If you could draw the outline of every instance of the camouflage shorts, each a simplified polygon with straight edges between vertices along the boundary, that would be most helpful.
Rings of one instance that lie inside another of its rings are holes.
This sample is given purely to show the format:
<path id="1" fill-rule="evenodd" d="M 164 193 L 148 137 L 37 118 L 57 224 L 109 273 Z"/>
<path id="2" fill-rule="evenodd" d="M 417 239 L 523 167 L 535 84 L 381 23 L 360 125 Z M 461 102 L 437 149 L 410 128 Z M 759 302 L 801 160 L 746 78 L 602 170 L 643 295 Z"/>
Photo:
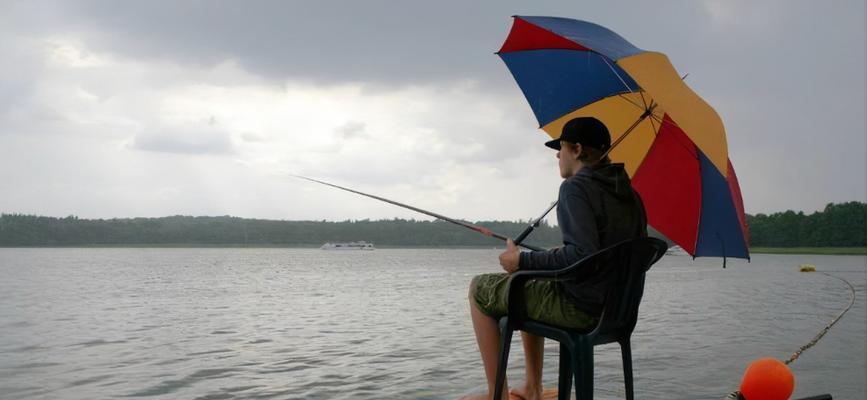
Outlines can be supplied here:
<path id="1" fill-rule="evenodd" d="M 535 320 L 557 326 L 576 329 L 586 329 L 595 325 L 596 319 L 578 308 L 556 282 L 543 280 L 529 280 L 525 286 L 525 296 L 528 317 Z M 471 282 L 471 292 L 478 307 L 483 313 L 496 319 L 506 315 L 508 311 L 507 284 L 509 275 L 504 273 L 477 275 Z"/>

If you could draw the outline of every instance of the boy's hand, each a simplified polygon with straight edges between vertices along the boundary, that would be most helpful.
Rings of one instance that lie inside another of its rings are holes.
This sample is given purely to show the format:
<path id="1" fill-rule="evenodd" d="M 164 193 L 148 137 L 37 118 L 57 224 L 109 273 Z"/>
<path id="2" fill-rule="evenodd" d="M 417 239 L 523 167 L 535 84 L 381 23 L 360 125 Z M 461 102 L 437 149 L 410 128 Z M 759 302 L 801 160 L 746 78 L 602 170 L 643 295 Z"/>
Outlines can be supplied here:
<path id="1" fill-rule="evenodd" d="M 513 241 L 512 239 L 507 239 L 507 249 L 499 256 L 499 260 L 500 264 L 506 272 L 511 273 L 515 272 L 519 269 L 520 255 L 520 251 Z"/>

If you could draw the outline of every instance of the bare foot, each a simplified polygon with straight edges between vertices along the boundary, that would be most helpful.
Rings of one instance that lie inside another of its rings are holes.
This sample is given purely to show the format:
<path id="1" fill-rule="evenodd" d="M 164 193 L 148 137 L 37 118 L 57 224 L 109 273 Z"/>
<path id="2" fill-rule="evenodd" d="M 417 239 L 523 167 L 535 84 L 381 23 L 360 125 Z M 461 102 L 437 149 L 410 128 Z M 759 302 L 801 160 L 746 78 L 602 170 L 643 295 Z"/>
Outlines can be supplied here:
<path id="1" fill-rule="evenodd" d="M 513 388 L 509 391 L 510 394 L 523 400 L 542 400 L 542 392 L 543 392 L 541 387 L 536 390 L 529 390 L 526 383 L 521 385 Z"/>

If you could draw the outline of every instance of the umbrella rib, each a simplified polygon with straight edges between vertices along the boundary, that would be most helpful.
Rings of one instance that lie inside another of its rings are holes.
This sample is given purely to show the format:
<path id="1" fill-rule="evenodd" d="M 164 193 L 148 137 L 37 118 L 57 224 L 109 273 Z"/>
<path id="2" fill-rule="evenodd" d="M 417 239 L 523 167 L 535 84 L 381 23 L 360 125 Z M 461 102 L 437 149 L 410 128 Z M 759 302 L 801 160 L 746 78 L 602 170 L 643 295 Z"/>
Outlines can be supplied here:
<path id="1" fill-rule="evenodd" d="M 678 124 L 673 120 L 665 121 L 664 116 L 660 116 L 655 113 L 656 105 L 651 101 L 650 107 L 647 105 L 647 101 L 642 90 L 632 91 L 629 87 L 616 71 L 606 58 L 600 55 L 600 56 L 618 78 L 631 93 L 638 93 L 641 97 L 643 105 L 639 104 L 624 96 L 623 93 L 617 94 L 618 97 L 638 108 L 644 110 L 645 114 L 631 127 L 615 142 L 603 156 L 607 155 L 638 125 L 643 118 L 649 117 L 654 130 L 654 134 L 659 134 L 654 123 L 653 125 L 653 119 L 660 123 L 660 130 L 663 124 L 670 124 L 676 127 L 680 128 Z M 678 144 L 689 150 L 689 146 L 678 141 Z"/>
<path id="2" fill-rule="evenodd" d="M 647 105 L 647 101 L 644 96 L 644 91 L 639 92 L 639 93 L 642 98 L 642 102 L 643 102 L 645 106 L 644 107 L 645 111 L 649 110 L 651 112 L 651 116 L 654 117 L 658 117 L 655 113 L 654 115 L 655 108 L 654 101 L 655 100 L 651 99 L 650 104 L 650 106 Z"/>
<path id="3" fill-rule="evenodd" d="M 647 110 L 646 102 L 644 106 L 643 106 L 633 101 L 626 97 L 625 98 L 623 94 L 618 94 L 617 96 L 633 105 L 642 110 Z"/>
<path id="4" fill-rule="evenodd" d="M 641 96 L 643 105 L 644 105 L 644 109 L 648 109 L 647 101 L 644 95 L 643 91 L 639 92 L 640 96 Z"/>
<path id="5" fill-rule="evenodd" d="M 658 136 L 658 130 L 656 125 L 654 122 L 655 119 L 658 119 L 658 117 L 654 114 L 651 112 L 650 118 L 650 122 L 653 129 L 653 132 L 655 136 Z M 660 127 L 661 129 L 661 125 L 660 123 Z"/>
<path id="6" fill-rule="evenodd" d="M 646 112 L 651 108 L 647 106 L 645 102 L 645 106 L 643 106 L 633 101 L 628 98 L 623 96 L 623 94 L 618 94 L 617 96 L 625 101 Z M 655 113 L 655 106 L 654 108 L 651 112 L 650 116 L 659 119 L 663 118 Z M 651 104 L 652 108 L 653 104 Z"/>
<path id="7" fill-rule="evenodd" d="M 654 113 L 651 113 L 651 117 L 655 119 L 662 124 L 664 123 L 664 114 L 661 116 Z M 675 126 L 679 127 L 679 125 L 675 122 L 673 121 L 669 122 Z"/>
<path id="8" fill-rule="evenodd" d="M 602 59 L 615 75 L 621 82 L 630 93 L 635 92 L 625 81 L 620 75 L 613 67 L 608 61 L 608 59 L 600 54 L 596 54 Z"/>
<path id="9" fill-rule="evenodd" d="M 638 93 L 642 96 L 642 100 L 644 104 L 643 106 L 634 101 L 633 101 L 626 97 L 622 94 L 617 94 L 618 97 L 640 109 L 643 111 L 647 111 L 653 106 L 653 102 L 651 100 L 651 106 L 648 106 L 645 99 L 644 100 L 643 91 L 639 91 Z M 661 116 L 657 115 L 654 109 L 651 115 L 658 118 L 661 118 Z"/>
<path id="10" fill-rule="evenodd" d="M 683 143 L 681 140 L 675 140 L 677 144 L 684 148 L 687 152 L 691 154 L 695 153 L 694 159 L 698 159 L 699 158 L 697 153 L 698 149 L 696 145 L 691 142 L 688 144 Z M 667 124 L 680 128 L 676 122 L 672 120 L 666 121 L 660 118 L 655 115 L 651 115 L 651 120 L 656 119 L 660 124 L 660 126 Z M 689 147 L 692 146 L 692 148 Z"/>

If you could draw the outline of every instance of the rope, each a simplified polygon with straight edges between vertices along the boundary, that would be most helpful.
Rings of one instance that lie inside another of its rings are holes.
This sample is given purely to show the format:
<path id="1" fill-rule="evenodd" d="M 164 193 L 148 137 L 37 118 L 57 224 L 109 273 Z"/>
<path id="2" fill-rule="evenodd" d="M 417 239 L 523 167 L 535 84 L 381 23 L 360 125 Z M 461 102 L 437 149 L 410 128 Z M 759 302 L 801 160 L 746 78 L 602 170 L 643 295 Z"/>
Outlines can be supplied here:
<path id="1" fill-rule="evenodd" d="M 798 349 L 784 364 L 788 365 L 797 360 L 804 351 L 812 347 L 830 330 L 832 326 L 838 322 L 841 318 L 853 305 L 855 301 L 856 294 L 854 286 L 851 283 L 844 279 L 824 272 L 818 271 L 827 276 L 843 281 L 849 287 L 851 296 L 848 306 L 826 326 L 808 343 Z"/>
<path id="2" fill-rule="evenodd" d="M 786 361 L 784 363 L 788 365 L 797 360 L 804 351 L 812 347 L 830 330 L 833 325 L 837 323 L 846 312 L 854 305 L 856 294 L 855 288 L 851 283 L 844 279 L 821 271 L 816 271 L 830 277 L 843 281 L 849 287 L 851 296 L 850 301 L 846 308 L 841 312 L 808 343 L 801 347 Z M 744 396 L 738 391 L 734 391 L 726 396 L 723 400 L 745 400 Z M 829 399 L 832 397 L 820 397 L 816 397 L 816 399 Z"/>

